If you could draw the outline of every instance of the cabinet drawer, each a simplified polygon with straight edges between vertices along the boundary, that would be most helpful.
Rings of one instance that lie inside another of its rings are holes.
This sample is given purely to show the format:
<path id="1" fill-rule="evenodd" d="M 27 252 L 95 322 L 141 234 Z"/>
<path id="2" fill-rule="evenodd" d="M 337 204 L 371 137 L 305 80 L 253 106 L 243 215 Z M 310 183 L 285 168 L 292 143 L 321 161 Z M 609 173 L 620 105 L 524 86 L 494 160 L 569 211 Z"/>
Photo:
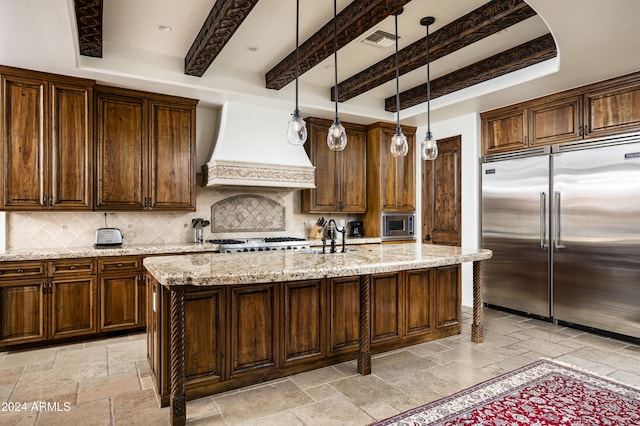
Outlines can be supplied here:
<path id="1" fill-rule="evenodd" d="M 0 262 L 0 280 L 7 279 L 26 278 L 28 277 L 45 276 L 45 262 Z"/>
<path id="2" fill-rule="evenodd" d="M 141 257 L 116 257 L 118 258 L 98 259 L 98 272 L 100 273 L 116 271 L 126 271 L 139 270 L 141 267 Z"/>
<path id="3" fill-rule="evenodd" d="M 49 262 L 49 276 L 53 277 L 60 275 L 94 275 L 96 272 L 96 262 L 92 259 L 70 259 L 66 260 L 58 260 Z"/>

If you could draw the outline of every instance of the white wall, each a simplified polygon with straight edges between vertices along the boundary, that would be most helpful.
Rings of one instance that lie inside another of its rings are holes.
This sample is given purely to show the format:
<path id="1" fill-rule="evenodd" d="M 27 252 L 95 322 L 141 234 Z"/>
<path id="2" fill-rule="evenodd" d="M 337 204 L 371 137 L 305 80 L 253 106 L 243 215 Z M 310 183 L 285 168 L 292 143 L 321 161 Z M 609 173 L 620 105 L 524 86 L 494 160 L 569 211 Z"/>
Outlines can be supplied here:
<path id="1" fill-rule="evenodd" d="M 478 248 L 480 243 L 479 233 L 480 221 L 479 209 L 480 205 L 479 172 L 480 142 L 480 120 L 479 115 L 474 113 L 432 124 L 431 129 L 436 140 L 454 136 L 461 135 L 462 145 L 462 171 L 461 194 L 462 218 L 462 246 L 469 248 Z M 462 268 L 462 304 L 466 306 L 473 306 L 473 271 L 471 263 L 465 263 Z M 426 132 L 426 126 L 418 128 L 416 138 L 417 149 L 419 154 L 419 144 L 424 139 Z M 417 206 L 421 206 L 421 178 L 417 178 Z M 417 168 L 417 177 L 421 176 L 421 164 Z M 418 155 L 418 163 L 422 163 Z"/>

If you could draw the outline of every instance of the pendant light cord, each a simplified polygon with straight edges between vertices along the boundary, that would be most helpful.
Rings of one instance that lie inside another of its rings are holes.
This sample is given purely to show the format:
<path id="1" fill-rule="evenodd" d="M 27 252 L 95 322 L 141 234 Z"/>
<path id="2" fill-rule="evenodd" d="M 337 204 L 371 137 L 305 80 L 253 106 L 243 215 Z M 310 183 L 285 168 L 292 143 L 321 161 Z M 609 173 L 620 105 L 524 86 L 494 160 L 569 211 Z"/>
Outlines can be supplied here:
<path id="1" fill-rule="evenodd" d="M 334 37 L 334 72 L 335 92 L 334 97 L 335 95 L 335 122 L 339 122 L 338 113 L 338 88 L 337 65 L 337 7 L 337 2 L 338 1 L 334 0 L 334 19 L 333 23 Z"/>
<path id="2" fill-rule="evenodd" d="M 395 15 L 395 65 L 396 71 L 395 69 L 396 77 L 396 107 L 397 123 L 396 134 L 401 134 L 400 125 L 400 114 L 399 116 L 400 108 L 399 80 L 399 70 L 398 47 L 398 12 Z"/>
<path id="3" fill-rule="evenodd" d="M 298 90 L 299 68 L 299 0 L 296 0 L 296 44 L 295 59 L 296 63 L 295 68 L 295 77 L 296 81 L 295 88 L 295 106 L 294 117 L 299 117 L 298 98 Z"/>
<path id="4" fill-rule="evenodd" d="M 430 49 L 429 42 L 429 23 L 426 26 L 426 50 L 427 72 L 427 111 L 428 127 L 427 131 L 429 136 L 431 134 L 430 127 L 430 100 L 431 96 L 430 83 L 430 64 L 429 53 Z"/>

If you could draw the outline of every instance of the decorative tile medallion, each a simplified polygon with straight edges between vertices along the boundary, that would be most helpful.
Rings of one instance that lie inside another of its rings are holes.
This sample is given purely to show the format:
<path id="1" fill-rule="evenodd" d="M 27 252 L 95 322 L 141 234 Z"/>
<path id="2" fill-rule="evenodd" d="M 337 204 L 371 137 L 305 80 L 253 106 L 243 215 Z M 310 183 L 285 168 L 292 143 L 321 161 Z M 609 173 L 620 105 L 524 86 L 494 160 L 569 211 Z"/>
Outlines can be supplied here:
<path id="1" fill-rule="evenodd" d="M 233 196 L 222 200 L 212 205 L 211 213 L 212 221 L 212 232 L 251 232 L 274 231 L 281 231 L 285 230 L 285 207 L 275 201 L 261 195 L 249 194 L 242 194 Z"/>

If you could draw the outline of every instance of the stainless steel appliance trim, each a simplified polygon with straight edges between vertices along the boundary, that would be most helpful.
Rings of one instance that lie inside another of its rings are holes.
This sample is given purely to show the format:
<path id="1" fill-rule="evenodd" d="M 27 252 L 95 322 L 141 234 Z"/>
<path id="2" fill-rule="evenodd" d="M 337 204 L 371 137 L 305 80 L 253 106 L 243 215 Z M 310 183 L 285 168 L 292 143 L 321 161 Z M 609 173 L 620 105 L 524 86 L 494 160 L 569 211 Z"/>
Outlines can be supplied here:
<path id="1" fill-rule="evenodd" d="M 486 155 L 482 157 L 482 162 L 485 163 L 508 160 L 509 159 L 522 158 L 550 154 L 552 147 L 548 146 L 541 147 L 522 150 L 514 151 L 505 153 L 495 154 Z"/>

